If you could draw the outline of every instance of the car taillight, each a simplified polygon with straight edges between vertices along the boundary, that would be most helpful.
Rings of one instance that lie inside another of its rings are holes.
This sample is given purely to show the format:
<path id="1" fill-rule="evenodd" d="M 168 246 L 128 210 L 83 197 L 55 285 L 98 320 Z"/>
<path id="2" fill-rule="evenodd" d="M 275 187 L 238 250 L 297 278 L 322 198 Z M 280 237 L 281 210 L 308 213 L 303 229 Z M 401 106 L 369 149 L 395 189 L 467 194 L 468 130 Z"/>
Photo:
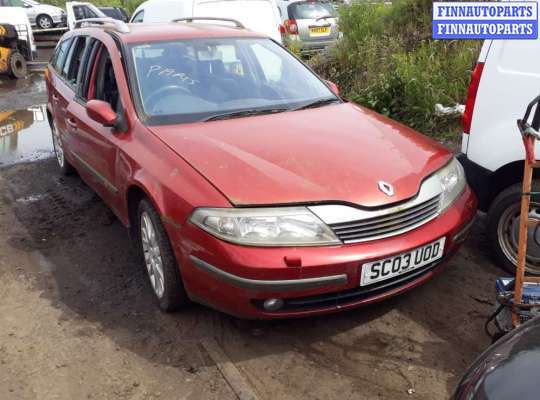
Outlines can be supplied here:
<path id="1" fill-rule="evenodd" d="M 283 35 L 286 33 L 286 29 L 285 29 L 284 25 L 280 24 L 278 28 L 280 34 Z"/>
<path id="2" fill-rule="evenodd" d="M 294 35 L 298 34 L 298 27 L 295 19 L 289 19 L 285 21 L 285 27 L 288 33 L 292 35 Z"/>
<path id="3" fill-rule="evenodd" d="M 477 93 L 480 81 L 484 66 L 484 62 L 478 62 L 471 74 L 471 81 L 469 86 L 465 109 L 462 120 L 463 129 L 464 133 L 469 134 L 470 132 L 471 125 L 474 109 Z"/>

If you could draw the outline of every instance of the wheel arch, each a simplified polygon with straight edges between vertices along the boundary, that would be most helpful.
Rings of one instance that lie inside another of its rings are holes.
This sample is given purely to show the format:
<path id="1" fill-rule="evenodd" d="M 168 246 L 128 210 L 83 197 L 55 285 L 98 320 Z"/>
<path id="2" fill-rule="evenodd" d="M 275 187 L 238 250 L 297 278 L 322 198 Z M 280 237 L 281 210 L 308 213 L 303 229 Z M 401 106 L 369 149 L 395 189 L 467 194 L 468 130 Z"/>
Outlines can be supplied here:
<path id="1" fill-rule="evenodd" d="M 514 184 L 522 182 L 524 166 L 524 160 L 517 160 L 503 166 L 496 170 L 490 178 L 490 188 L 488 202 L 488 208 L 497 196 L 497 195 L 510 186 Z M 540 178 L 540 172 L 538 169 L 534 169 L 533 176 L 536 179 Z"/>

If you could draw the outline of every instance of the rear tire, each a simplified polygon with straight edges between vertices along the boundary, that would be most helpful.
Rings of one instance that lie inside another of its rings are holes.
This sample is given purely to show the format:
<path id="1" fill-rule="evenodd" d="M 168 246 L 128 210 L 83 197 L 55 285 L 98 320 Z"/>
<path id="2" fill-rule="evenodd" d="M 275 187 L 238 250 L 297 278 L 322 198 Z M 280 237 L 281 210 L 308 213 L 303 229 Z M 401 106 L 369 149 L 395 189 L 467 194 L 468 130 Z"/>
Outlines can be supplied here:
<path id="1" fill-rule="evenodd" d="M 8 60 L 9 74 L 12 77 L 16 79 L 21 79 L 26 77 L 27 73 L 27 66 L 26 61 L 24 57 L 21 53 L 17 51 L 13 51 L 10 55 Z"/>
<path id="2" fill-rule="evenodd" d="M 167 312 L 171 312 L 176 311 L 190 304 L 190 301 L 185 290 L 182 280 L 178 264 L 166 231 L 159 215 L 153 206 L 146 198 L 139 202 L 137 217 L 137 229 L 138 233 L 137 238 L 144 266 L 149 279 L 149 282 L 155 297 L 161 310 Z"/>
<path id="3" fill-rule="evenodd" d="M 488 236 L 493 252 L 493 256 L 496 263 L 510 273 L 514 274 L 516 269 L 518 232 L 522 183 L 518 183 L 507 188 L 497 195 L 490 207 L 488 213 Z M 536 275 L 540 275 L 540 225 L 529 228 L 529 235 L 527 252 L 526 273 Z M 530 216 L 540 220 L 540 195 L 531 195 Z M 532 186 L 532 191 L 536 192 L 540 190 L 540 182 L 534 180 Z"/>

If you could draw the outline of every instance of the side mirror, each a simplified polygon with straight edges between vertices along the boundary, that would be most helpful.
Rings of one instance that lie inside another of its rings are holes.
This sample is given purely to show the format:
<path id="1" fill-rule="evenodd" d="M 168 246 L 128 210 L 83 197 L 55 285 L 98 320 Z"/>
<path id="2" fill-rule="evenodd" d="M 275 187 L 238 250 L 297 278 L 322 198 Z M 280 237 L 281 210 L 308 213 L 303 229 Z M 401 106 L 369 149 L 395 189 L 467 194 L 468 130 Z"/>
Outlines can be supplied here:
<path id="1" fill-rule="evenodd" d="M 99 100 L 89 100 L 86 106 L 86 110 L 88 117 L 97 122 L 107 127 L 112 127 L 116 124 L 118 117 L 116 112 L 112 108 L 109 103 Z"/>
<path id="2" fill-rule="evenodd" d="M 333 82 L 326 80 L 325 81 L 326 83 L 330 89 L 335 95 L 339 96 L 340 94 L 340 92 L 338 86 Z"/>

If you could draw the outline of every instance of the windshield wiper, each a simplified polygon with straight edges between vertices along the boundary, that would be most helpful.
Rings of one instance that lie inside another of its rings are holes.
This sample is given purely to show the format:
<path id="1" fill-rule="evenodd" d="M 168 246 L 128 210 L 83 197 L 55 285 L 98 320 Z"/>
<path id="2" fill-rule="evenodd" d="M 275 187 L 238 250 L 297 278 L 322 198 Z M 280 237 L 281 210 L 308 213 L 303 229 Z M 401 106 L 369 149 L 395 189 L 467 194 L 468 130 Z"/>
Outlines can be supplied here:
<path id="1" fill-rule="evenodd" d="M 314 108 L 319 107 L 337 102 L 341 102 L 342 101 L 337 98 L 334 97 L 330 98 L 326 98 L 317 100 L 303 105 L 293 109 L 291 110 L 294 111 L 301 110 L 310 108 Z"/>
<path id="2" fill-rule="evenodd" d="M 207 118 L 203 120 L 204 122 L 211 121 L 228 119 L 244 117 L 249 116 L 269 114 L 284 112 L 290 110 L 287 108 L 270 108 L 266 109 L 257 109 L 237 111 L 220 114 L 214 115 Z"/>

